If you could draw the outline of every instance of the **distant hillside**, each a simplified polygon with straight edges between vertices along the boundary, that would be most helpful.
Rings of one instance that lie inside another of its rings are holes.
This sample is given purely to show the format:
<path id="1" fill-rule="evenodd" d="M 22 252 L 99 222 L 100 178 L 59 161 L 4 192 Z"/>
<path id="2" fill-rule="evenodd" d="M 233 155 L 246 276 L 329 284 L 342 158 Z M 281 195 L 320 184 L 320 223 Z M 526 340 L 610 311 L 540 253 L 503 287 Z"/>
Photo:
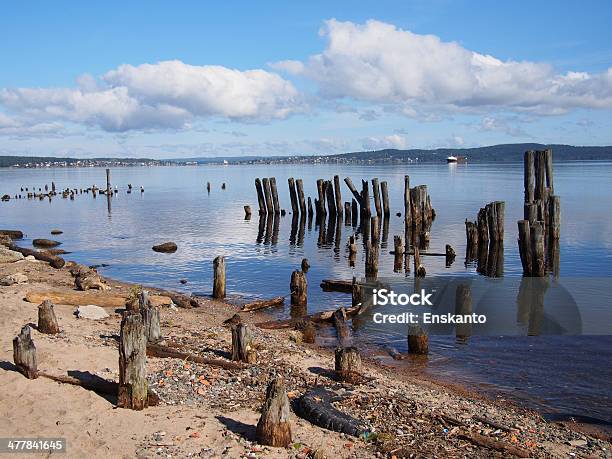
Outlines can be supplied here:
<path id="1" fill-rule="evenodd" d="M 389 149 L 374 151 L 363 151 L 328 156 L 328 161 L 338 160 L 343 161 L 392 162 L 408 162 L 412 161 L 427 162 L 434 162 L 443 161 L 449 156 L 466 156 L 469 162 L 513 162 L 522 161 L 523 153 L 528 150 L 541 150 L 552 147 L 554 159 L 559 161 L 564 160 L 612 160 L 612 146 L 604 146 L 600 147 L 592 146 L 548 145 L 529 143 L 524 144 L 506 144 L 474 148 L 444 148 L 432 150 L 418 149 L 405 150 Z"/>

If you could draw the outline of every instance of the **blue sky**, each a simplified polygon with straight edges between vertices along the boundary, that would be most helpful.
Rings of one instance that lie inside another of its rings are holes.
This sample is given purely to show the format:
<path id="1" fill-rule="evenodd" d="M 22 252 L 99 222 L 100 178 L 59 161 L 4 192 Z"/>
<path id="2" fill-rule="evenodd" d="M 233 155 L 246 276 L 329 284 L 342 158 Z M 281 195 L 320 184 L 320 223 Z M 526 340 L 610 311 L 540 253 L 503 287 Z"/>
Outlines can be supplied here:
<path id="1" fill-rule="evenodd" d="M 109 2 L 87 5 L 80 2 L 37 2 L 4 5 L 0 23 L 0 153 L 72 156 L 134 156 L 167 157 L 303 154 L 320 154 L 391 147 L 406 148 L 463 147 L 515 142 L 567 143 L 581 145 L 612 145 L 612 4 L 606 1 L 509 2 L 425 0 L 421 1 L 332 2 L 185 2 L 172 6 L 166 2 Z"/>

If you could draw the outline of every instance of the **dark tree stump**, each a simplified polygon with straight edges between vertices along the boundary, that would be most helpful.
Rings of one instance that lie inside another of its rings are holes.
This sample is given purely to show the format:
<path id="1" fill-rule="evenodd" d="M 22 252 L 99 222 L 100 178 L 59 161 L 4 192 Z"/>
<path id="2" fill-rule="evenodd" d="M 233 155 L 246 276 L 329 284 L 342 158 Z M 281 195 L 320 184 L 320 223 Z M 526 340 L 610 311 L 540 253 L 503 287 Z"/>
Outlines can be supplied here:
<path id="1" fill-rule="evenodd" d="M 213 298 L 218 299 L 224 299 L 226 296 L 226 281 L 225 258 L 222 256 L 217 256 L 213 261 L 214 278 L 213 289 Z"/>
<path id="2" fill-rule="evenodd" d="M 44 300 L 38 307 L 38 330 L 40 333 L 51 334 L 56 334 L 60 332 L 60 330 L 54 310 L 54 304 L 49 300 Z"/>
<path id="3" fill-rule="evenodd" d="M 119 346 L 119 378 L 118 407 L 136 410 L 141 410 L 148 406 L 148 386 L 146 376 L 146 356 L 147 340 L 141 315 L 138 313 L 125 311 L 121 323 Z"/>
<path id="4" fill-rule="evenodd" d="M 408 337 L 408 351 L 410 354 L 427 355 L 429 350 L 428 345 L 428 337 L 422 329 L 418 326 L 410 327 Z"/>
<path id="5" fill-rule="evenodd" d="M 302 331 L 302 339 L 304 343 L 313 344 L 315 343 L 316 337 L 316 329 L 313 322 L 311 321 L 307 321 Z"/>
<path id="6" fill-rule="evenodd" d="M 139 311 L 142 317 L 143 325 L 147 342 L 152 343 L 158 343 L 161 339 L 160 314 L 159 307 L 153 305 L 149 298 L 148 291 L 142 291 L 139 295 Z"/>
<path id="7" fill-rule="evenodd" d="M 31 337 L 31 329 L 29 325 L 25 325 L 21 330 L 19 334 L 13 340 L 13 359 L 18 371 L 24 375 L 27 379 L 36 379 L 38 376 L 36 350 L 34 343 Z"/>
<path id="8" fill-rule="evenodd" d="M 338 380 L 346 382 L 352 382 L 361 379 L 361 360 L 358 349 L 354 347 L 340 347 L 335 350 L 335 373 Z"/>
<path id="9" fill-rule="evenodd" d="M 260 444 L 277 447 L 286 447 L 292 442 L 292 438 L 290 422 L 290 407 L 283 379 L 279 376 L 275 376 L 267 387 L 266 394 L 266 398 L 262 407 L 261 416 L 258 422 L 256 430 L 257 439 Z"/>
<path id="10" fill-rule="evenodd" d="M 232 340 L 232 351 L 231 360 L 251 363 L 256 357 L 255 351 L 252 345 L 252 336 L 249 328 L 246 324 L 238 323 L 231 326 Z"/>
<path id="11" fill-rule="evenodd" d="M 291 300 L 291 306 L 300 306 L 305 307 L 307 304 L 307 282 L 306 277 L 303 271 L 297 270 L 292 272 L 290 284 Z"/>

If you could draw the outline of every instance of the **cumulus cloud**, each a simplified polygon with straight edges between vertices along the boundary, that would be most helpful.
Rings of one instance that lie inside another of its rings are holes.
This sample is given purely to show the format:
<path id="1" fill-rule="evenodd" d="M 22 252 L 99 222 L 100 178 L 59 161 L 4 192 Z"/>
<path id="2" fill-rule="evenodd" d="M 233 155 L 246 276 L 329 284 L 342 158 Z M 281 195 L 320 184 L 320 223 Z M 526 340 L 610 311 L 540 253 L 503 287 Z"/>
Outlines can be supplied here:
<path id="1" fill-rule="evenodd" d="M 363 139 L 362 143 L 362 147 L 367 150 L 377 150 L 390 148 L 397 149 L 405 149 L 407 146 L 407 142 L 405 137 L 401 135 L 397 134 L 387 135 L 389 136 L 379 137 L 370 137 Z"/>
<path id="2" fill-rule="evenodd" d="M 107 131 L 126 131 L 134 129 L 167 128 L 180 128 L 194 118 L 219 116 L 230 119 L 251 122 L 283 118 L 300 109 L 300 98 L 298 92 L 292 84 L 275 73 L 259 70 L 240 71 L 218 66 L 192 66 L 179 61 L 165 61 L 154 64 L 144 64 L 139 66 L 123 65 L 104 74 L 99 82 L 89 75 L 79 76 L 77 88 L 33 88 L 1 89 L 0 94 L 0 103 L 7 110 L 35 122 L 63 120 L 102 128 Z"/>
<path id="3" fill-rule="evenodd" d="M 551 114 L 559 114 L 575 108 L 612 108 L 612 68 L 598 75 L 581 72 L 556 73 L 550 65 L 538 62 L 502 60 L 467 49 L 454 42 L 444 42 L 437 36 L 416 34 L 376 20 L 371 20 L 363 24 L 333 20 L 325 22 L 320 34 L 328 40 L 326 49 L 320 54 L 314 55 L 301 65 L 293 61 L 277 64 L 278 68 L 304 76 L 317 82 L 322 96 L 330 98 L 348 98 L 386 104 L 395 104 L 408 116 L 417 116 L 422 109 L 439 111 L 458 110 L 479 110 L 495 108 Z"/>

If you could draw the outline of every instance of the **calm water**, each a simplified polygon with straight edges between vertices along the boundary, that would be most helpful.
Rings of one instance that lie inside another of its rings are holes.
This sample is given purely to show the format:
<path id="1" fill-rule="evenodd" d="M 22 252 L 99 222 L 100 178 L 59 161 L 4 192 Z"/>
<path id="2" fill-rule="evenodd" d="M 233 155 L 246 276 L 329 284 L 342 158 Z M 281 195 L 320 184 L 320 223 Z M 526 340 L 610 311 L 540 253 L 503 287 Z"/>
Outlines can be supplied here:
<path id="1" fill-rule="evenodd" d="M 27 235 L 25 246 L 35 237 L 50 237 L 50 229 L 61 228 L 65 233 L 57 237 L 72 254 L 66 258 L 89 264 L 108 264 L 102 274 L 120 279 L 191 292 L 211 293 L 213 257 L 226 255 L 228 293 L 245 298 L 269 297 L 288 294 L 290 274 L 306 256 L 312 265 L 309 274 L 309 312 L 350 305 L 350 295 L 322 292 L 318 285 L 325 278 L 347 279 L 363 276 L 363 252 L 360 244 L 356 268 L 349 267 L 345 243 L 354 230 L 349 226 L 322 230 L 316 225 L 293 228 L 291 214 L 279 219 L 277 232 L 272 222 L 258 222 L 254 177 L 276 176 L 282 207 L 290 210 L 287 177 L 303 178 L 306 195 L 316 196 L 316 178 L 351 177 L 356 184 L 363 178 L 377 177 L 389 182 L 392 216 L 389 223 L 388 242 L 383 242 L 378 276 L 401 278 L 406 275 L 394 273 L 392 256 L 393 234 L 403 234 L 403 219 L 394 215 L 403 209 L 403 175 L 409 173 L 412 185 L 427 184 L 437 216 L 432 228 L 430 250 L 443 251 L 447 242 L 455 248 L 458 259 L 447 269 L 443 257 L 423 258 L 429 276 L 458 275 L 478 276 L 473 266 L 465 266 L 465 218 L 474 219 L 479 208 L 492 200 L 506 200 L 504 271 L 505 278 L 522 276 L 516 241 L 516 221 L 522 217 L 523 177 L 522 164 L 486 165 L 436 165 L 410 166 L 267 166 L 119 168 L 112 170 L 112 181 L 120 190 L 109 211 L 105 196 L 78 195 L 74 201 L 57 197 L 52 202 L 22 199 L 0 204 L 0 227 L 24 230 Z M 612 422 L 612 336 L 472 337 L 467 345 L 456 343 L 453 337 L 433 337 L 426 372 L 461 382 L 496 395 L 517 400 L 545 412 L 584 415 Z M 555 193 L 561 196 L 562 215 L 560 276 L 612 278 L 612 163 L 555 163 Z M 19 193 L 20 187 L 42 187 L 54 180 L 58 188 L 84 188 L 105 183 L 104 169 L 82 169 L 16 170 L 0 169 L 0 195 Z M 381 327 L 365 326 L 357 332 L 358 345 L 371 347 L 391 343 L 401 351 L 407 349 L 404 335 Z M 594 322 L 612 303 L 612 297 L 605 289 L 591 296 L 584 320 Z M 180 246 L 175 254 L 153 253 L 151 245 L 171 240 Z M 250 204 L 254 211 L 252 220 L 244 220 L 244 204 Z M 603 333 L 612 323 L 600 323 L 596 333 Z M 132 195 L 125 192 L 128 182 L 135 186 Z M 206 181 L 213 183 L 210 195 L 205 192 Z M 349 199 L 350 192 L 343 185 L 343 199 Z M 288 311 L 280 309 L 277 314 L 283 317 Z M 221 190 L 221 182 L 227 183 L 227 190 Z M 189 282 L 183 286 L 178 281 L 184 278 Z"/>

